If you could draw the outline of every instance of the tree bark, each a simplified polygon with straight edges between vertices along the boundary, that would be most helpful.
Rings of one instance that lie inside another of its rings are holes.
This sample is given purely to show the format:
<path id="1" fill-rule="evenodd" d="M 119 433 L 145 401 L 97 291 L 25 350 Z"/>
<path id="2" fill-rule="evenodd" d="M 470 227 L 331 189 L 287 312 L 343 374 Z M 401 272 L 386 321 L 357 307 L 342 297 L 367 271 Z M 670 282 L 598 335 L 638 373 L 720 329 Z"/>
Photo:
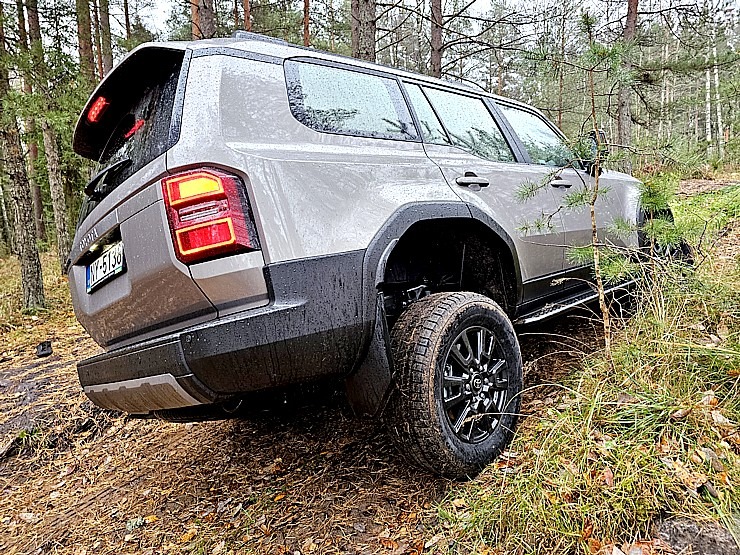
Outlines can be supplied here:
<path id="1" fill-rule="evenodd" d="M 250 0 L 243 0 L 244 20 L 244 30 L 251 32 L 252 27 L 251 26 L 251 7 Z"/>
<path id="2" fill-rule="evenodd" d="M 48 116 L 52 108 L 49 94 L 40 94 L 42 116 L 40 118 L 47 164 L 47 172 L 52 202 L 57 244 L 57 251 L 60 264 L 60 270 L 62 274 L 71 248 L 71 244 L 67 222 L 67 214 L 59 156 L 58 140 L 56 134 L 49 121 Z M 44 58 L 42 38 L 38 15 L 37 0 L 27 0 L 29 16 L 29 32 L 31 41 L 30 45 L 37 77 L 37 88 L 46 89 L 48 73 Z"/>
<path id="3" fill-rule="evenodd" d="M 92 25 L 94 33 L 95 58 L 97 63 L 97 74 L 98 80 L 102 80 L 104 73 L 102 54 L 102 44 L 100 22 L 98 11 L 98 5 L 97 0 L 92 0 Z"/>
<path id="4" fill-rule="evenodd" d="M 623 84 L 618 91 L 617 122 L 617 131 L 619 144 L 624 145 L 631 145 L 631 122 L 632 118 L 631 111 L 631 84 Z M 623 39 L 625 43 L 629 44 L 634 41 L 636 30 L 638 6 L 638 0 L 628 0 L 627 12 L 625 26 L 623 34 Z M 632 64 L 629 59 L 625 59 L 623 63 L 625 69 L 628 72 L 632 70 Z M 626 158 L 624 170 L 631 172 L 631 163 Z"/>
<path id="5" fill-rule="evenodd" d="M 37 237 L 40 241 L 47 241 L 43 210 L 42 193 L 40 185 L 36 181 L 35 169 L 38 158 L 38 148 L 36 136 L 36 123 L 34 117 L 25 118 L 26 143 L 28 150 L 27 176 L 31 190 Z M 19 47 L 22 52 L 29 54 L 28 40 L 24 10 L 23 0 L 17 0 L 16 5 L 18 17 Z M 23 93 L 30 96 L 33 92 L 33 77 L 28 70 L 23 73 Z"/>
<path id="6" fill-rule="evenodd" d="M 707 65 L 705 76 L 705 138 L 707 142 L 707 152 L 710 152 L 712 139 L 711 118 L 711 79 L 709 66 Z"/>
<path id="7" fill-rule="evenodd" d="M 200 28 L 200 19 L 199 0 L 190 0 L 191 12 L 191 35 L 193 40 L 198 40 L 202 38 L 202 34 Z"/>
<path id="8" fill-rule="evenodd" d="M 376 58 L 376 27 L 377 23 L 376 10 L 376 0 L 351 0 L 351 33 L 352 53 L 353 57 L 368 61 L 375 62 Z"/>
<path id="9" fill-rule="evenodd" d="M 309 18 L 310 10 L 310 0 L 304 0 L 303 19 L 303 42 L 304 46 L 310 46 L 310 27 L 309 29 L 310 22 Z"/>
<path id="10" fill-rule="evenodd" d="M 113 66 L 112 41 L 110 26 L 110 21 L 109 0 L 99 0 L 100 22 L 100 27 L 102 46 L 102 54 L 103 76 L 110 72 Z"/>
<path id="11" fill-rule="evenodd" d="M 18 123 L 14 115 L 5 113 L 0 121 L 0 147 L 5 155 L 5 169 L 10 181 L 12 201 L 15 205 L 14 216 L 15 238 L 20 260 L 23 297 L 23 308 L 28 309 L 44 308 L 45 301 L 41 266 L 37 247 L 32 200 L 23 157 Z M 7 70 L 3 64 L 6 57 L 2 5 L 0 2 L 0 103 L 11 89 Z"/>
<path id="12" fill-rule="evenodd" d="M 443 19 L 442 10 L 442 0 L 431 0 L 431 39 L 430 43 L 431 47 L 430 58 L 430 74 L 434 77 L 441 78 L 443 41 L 442 36 Z"/>
<path id="13" fill-rule="evenodd" d="M 199 0 L 199 5 L 198 5 L 200 28 L 201 38 L 207 39 L 215 37 L 216 33 L 216 25 L 214 7 L 214 0 Z"/>
<path id="14" fill-rule="evenodd" d="M 60 267 L 63 273 L 71 248 L 71 242 L 67 222 L 67 212 L 60 167 L 59 149 L 55 131 L 51 127 L 48 121 L 43 119 L 41 123 L 48 168 L 49 181 L 57 240 L 57 251 Z"/>
<path id="15" fill-rule="evenodd" d="M 724 158 L 724 127 L 722 113 L 722 106 L 720 100 L 720 83 L 717 57 L 717 49 L 716 28 L 717 24 L 715 19 L 713 22 L 713 30 L 712 34 L 713 44 L 713 68 L 715 92 L 715 103 L 717 127 L 717 137 L 718 153 L 720 160 Z"/>
<path id="16" fill-rule="evenodd" d="M 88 83 L 93 83 L 95 78 L 95 62 L 93 52 L 90 9 L 88 0 L 75 0 L 78 42 L 78 49 L 81 73 Z"/>
<path id="17" fill-rule="evenodd" d="M 131 40 L 131 32 L 130 13 L 128 0 L 123 0 L 123 6 L 124 24 L 126 36 L 126 40 L 129 41 Z"/>

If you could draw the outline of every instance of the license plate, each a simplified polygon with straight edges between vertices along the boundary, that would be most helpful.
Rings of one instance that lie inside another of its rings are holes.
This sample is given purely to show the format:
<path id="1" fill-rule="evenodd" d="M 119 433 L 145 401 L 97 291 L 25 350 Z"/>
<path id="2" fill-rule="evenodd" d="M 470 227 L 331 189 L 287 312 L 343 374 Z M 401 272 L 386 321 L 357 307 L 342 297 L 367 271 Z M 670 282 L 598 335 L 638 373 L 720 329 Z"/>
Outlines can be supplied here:
<path id="1" fill-rule="evenodd" d="M 104 283 L 125 271 L 125 267 L 123 251 L 123 243 L 119 241 L 107 247 L 98 258 L 93 261 L 87 268 L 86 275 L 86 288 L 88 293 Z"/>

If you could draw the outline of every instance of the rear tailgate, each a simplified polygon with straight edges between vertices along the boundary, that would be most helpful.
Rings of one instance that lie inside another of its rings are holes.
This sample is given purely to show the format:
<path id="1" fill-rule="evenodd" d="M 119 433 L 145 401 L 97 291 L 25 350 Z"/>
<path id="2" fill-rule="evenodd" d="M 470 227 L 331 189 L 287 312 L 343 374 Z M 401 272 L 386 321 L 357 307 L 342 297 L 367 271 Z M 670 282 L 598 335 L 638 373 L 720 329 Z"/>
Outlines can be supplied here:
<path id="1" fill-rule="evenodd" d="M 180 97 L 187 73 L 187 50 L 147 45 L 133 52 L 98 87 L 82 114 L 74 135 L 74 151 L 100 163 L 101 173 L 87 188 L 70 259 L 69 279 L 74 308 L 79 321 L 101 346 L 118 347 L 216 317 L 216 310 L 193 280 L 189 268 L 175 257 L 161 191 L 161 179 L 166 175 L 165 152 L 177 141 Z"/>

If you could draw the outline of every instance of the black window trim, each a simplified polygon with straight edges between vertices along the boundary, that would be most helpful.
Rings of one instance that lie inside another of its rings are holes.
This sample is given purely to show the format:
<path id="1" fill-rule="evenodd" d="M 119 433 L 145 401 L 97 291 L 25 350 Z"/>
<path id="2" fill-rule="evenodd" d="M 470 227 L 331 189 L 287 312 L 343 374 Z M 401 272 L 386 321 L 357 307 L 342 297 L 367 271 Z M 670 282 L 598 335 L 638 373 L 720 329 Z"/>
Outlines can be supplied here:
<path id="1" fill-rule="evenodd" d="M 424 143 L 442 147 L 449 146 L 488 162 L 506 164 L 526 163 L 523 150 L 517 137 L 512 132 L 508 123 L 497 110 L 492 98 L 470 90 L 441 86 L 436 83 L 429 83 L 424 81 L 404 77 L 402 81 L 405 94 L 405 83 L 418 85 L 441 125 L 450 143 L 446 145 L 425 142 L 420 131 L 420 126 L 409 97 L 407 99 L 419 130 L 419 135 Z M 504 139 L 511 151 L 514 159 L 512 162 L 487 160 L 470 152 L 455 144 L 451 140 L 451 136 L 444 122 L 426 93 L 426 88 L 435 89 L 450 93 L 481 100 L 499 129 Z"/>
<path id="2" fill-rule="evenodd" d="M 415 143 L 423 143 L 417 119 L 399 77 L 394 74 L 335 61 L 303 56 L 297 56 L 283 59 L 283 69 L 286 81 L 286 88 L 289 92 L 291 85 L 299 81 L 286 62 L 297 62 L 336 68 L 357 73 L 362 73 L 391 80 L 398 85 L 401 97 L 406 106 L 412 121 L 416 135 L 416 139 L 385 136 L 380 136 L 355 132 L 329 131 L 319 130 L 308 126 L 299 119 L 294 112 L 293 105 L 289 99 L 289 107 L 291 114 L 298 123 L 315 132 L 324 134 L 346 136 L 380 140 Z"/>

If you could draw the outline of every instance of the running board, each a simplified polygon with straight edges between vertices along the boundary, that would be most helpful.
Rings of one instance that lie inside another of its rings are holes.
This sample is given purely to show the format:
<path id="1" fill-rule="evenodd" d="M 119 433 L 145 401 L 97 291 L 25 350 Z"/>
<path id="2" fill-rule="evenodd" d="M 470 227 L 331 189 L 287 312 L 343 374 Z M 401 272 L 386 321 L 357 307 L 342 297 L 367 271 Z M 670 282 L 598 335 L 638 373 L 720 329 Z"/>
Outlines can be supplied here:
<path id="1" fill-rule="evenodd" d="M 543 307 L 533 312 L 518 317 L 513 323 L 517 325 L 536 323 L 561 314 L 592 301 L 598 299 L 598 293 L 590 291 L 568 299 L 560 303 L 548 303 Z M 610 295 L 619 291 L 626 290 L 638 281 L 634 279 L 609 288 L 604 291 L 605 295 Z"/>

